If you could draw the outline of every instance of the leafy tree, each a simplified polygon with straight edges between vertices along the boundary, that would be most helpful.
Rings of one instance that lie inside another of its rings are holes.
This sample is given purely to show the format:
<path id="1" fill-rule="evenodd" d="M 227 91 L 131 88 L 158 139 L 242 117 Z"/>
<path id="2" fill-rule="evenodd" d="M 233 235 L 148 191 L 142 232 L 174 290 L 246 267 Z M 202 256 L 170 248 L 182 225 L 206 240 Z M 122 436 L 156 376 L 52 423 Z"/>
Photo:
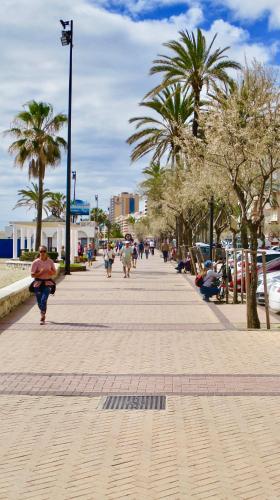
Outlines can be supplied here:
<path id="1" fill-rule="evenodd" d="M 48 202 L 47 203 L 47 207 L 52 214 L 53 215 L 60 218 L 65 212 L 66 208 L 66 197 L 63 193 L 59 192 L 51 192 L 49 198 L 50 198 Z"/>
<path id="2" fill-rule="evenodd" d="M 178 83 L 180 83 L 184 91 L 190 87 L 192 90 L 194 101 L 193 135 L 197 137 L 199 125 L 198 120 L 199 111 L 201 104 L 201 94 L 204 89 L 208 91 L 221 83 L 227 86 L 234 83 L 226 71 L 233 69 L 240 69 L 240 65 L 236 62 L 227 58 L 225 54 L 229 47 L 213 49 L 217 34 L 213 38 L 208 47 L 205 37 L 200 29 L 197 29 L 196 35 L 187 31 L 179 31 L 180 37 L 179 41 L 173 40 L 163 44 L 173 53 L 171 56 L 161 55 L 155 60 L 150 72 L 152 74 L 163 73 L 163 80 L 161 84 L 154 89 L 147 95 L 153 95 L 166 88 Z"/>
<path id="3" fill-rule="evenodd" d="M 67 122 L 67 117 L 63 114 L 54 115 L 52 104 L 41 102 L 37 102 L 33 100 L 24 105 L 24 110 L 17 114 L 13 122 L 13 127 L 4 133 L 16 139 L 9 147 L 9 152 L 15 155 L 15 165 L 21 168 L 28 164 L 28 169 L 29 177 L 38 178 L 38 194 L 37 217 L 36 232 L 35 251 L 40 247 L 41 239 L 44 181 L 47 166 L 56 167 L 61 162 L 61 150 L 66 148 L 66 141 L 61 137 L 56 135 Z"/>
<path id="4" fill-rule="evenodd" d="M 27 207 L 28 210 L 35 209 L 33 210 L 37 211 L 39 202 L 39 189 L 37 184 L 32 182 L 31 186 L 27 186 L 26 189 L 22 189 L 18 190 L 18 195 L 21 198 L 17 202 L 14 208 L 23 207 Z M 47 209 L 48 205 L 45 200 L 49 199 L 52 193 L 47 189 L 43 189 L 42 198 L 43 198 L 43 202 L 42 206 L 45 213 L 48 213 Z"/>
<path id="5" fill-rule="evenodd" d="M 112 223 L 110 229 L 110 234 L 112 238 L 122 238 L 125 236 L 122 233 L 120 225 L 117 223 Z"/>
<path id="6" fill-rule="evenodd" d="M 90 215 L 91 220 L 96 222 L 98 226 L 105 224 L 105 226 L 108 220 L 108 217 L 104 210 L 101 209 L 96 207 L 91 210 L 91 217 Z"/>

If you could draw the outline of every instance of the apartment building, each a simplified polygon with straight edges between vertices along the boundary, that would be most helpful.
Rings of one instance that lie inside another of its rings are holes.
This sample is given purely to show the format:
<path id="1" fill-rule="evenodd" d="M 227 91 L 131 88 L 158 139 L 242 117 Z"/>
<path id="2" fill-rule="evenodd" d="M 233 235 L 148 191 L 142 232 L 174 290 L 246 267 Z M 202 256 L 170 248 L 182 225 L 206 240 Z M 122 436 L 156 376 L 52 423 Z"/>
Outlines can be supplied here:
<path id="1" fill-rule="evenodd" d="M 119 217 L 124 216 L 124 217 L 130 214 L 134 214 L 134 213 L 139 211 L 139 195 L 133 193 L 123 192 L 116 196 L 111 197 L 110 204 L 110 211 L 109 216 L 111 222 L 115 222 Z"/>

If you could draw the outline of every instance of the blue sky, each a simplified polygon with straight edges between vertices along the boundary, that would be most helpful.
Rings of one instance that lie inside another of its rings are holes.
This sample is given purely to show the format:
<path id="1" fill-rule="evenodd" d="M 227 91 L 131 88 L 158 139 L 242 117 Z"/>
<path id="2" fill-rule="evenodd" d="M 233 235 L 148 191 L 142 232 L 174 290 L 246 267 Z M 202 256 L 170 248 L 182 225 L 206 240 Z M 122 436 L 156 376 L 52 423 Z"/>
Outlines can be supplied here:
<path id="1" fill-rule="evenodd" d="M 141 172 L 147 163 L 146 159 L 131 166 L 129 156 L 130 150 L 125 141 L 133 129 L 128 123 L 128 119 L 139 114 L 138 104 L 146 92 L 156 84 L 156 78 L 148 75 L 152 61 L 159 52 L 164 52 L 163 42 L 176 38 L 179 29 L 195 30 L 199 25 L 209 40 L 218 32 L 217 44 L 221 47 L 231 45 L 229 56 L 242 63 L 254 59 L 274 66 L 280 64 L 279 32 L 280 28 L 280 0 L 62 0 L 1 0 L 2 14 L 0 21 L 1 65 L 0 96 L 0 131 L 7 129 L 13 117 L 28 100 L 35 99 L 51 102 L 57 112 L 67 112 L 67 94 L 68 50 L 60 46 L 60 18 L 73 18 L 75 25 L 74 67 L 73 82 L 73 169 L 77 170 L 77 195 L 94 203 L 94 195 L 98 192 L 101 207 L 108 208 L 110 196 L 124 190 L 135 190 L 141 178 Z M 28 185 L 27 168 L 21 171 L 13 166 L 13 159 L 7 153 L 8 139 L 1 136 L 0 147 L 0 229 L 11 220 L 29 219 L 31 214 L 22 209 L 13 210 L 17 197 L 17 190 Z M 66 159 L 64 156 L 60 167 L 47 172 L 45 184 L 50 190 L 65 191 L 65 175 Z"/>

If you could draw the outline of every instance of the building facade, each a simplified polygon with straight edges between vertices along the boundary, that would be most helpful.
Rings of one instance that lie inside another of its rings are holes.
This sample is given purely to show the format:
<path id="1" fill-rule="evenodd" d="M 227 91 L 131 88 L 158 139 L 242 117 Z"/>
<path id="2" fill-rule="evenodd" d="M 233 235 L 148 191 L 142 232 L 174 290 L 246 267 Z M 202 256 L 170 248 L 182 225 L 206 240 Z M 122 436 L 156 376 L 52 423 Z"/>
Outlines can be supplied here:
<path id="1" fill-rule="evenodd" d="M 124 217 L 130 214 L 134 214 L 134 213 L 139 211 L 139 195 L 133 193 L 123 192 L 116 196 L 111 197 L 110 204 L 110 210 L 109 217 L 111 222 L 116 222 L 121 216 Z"/>

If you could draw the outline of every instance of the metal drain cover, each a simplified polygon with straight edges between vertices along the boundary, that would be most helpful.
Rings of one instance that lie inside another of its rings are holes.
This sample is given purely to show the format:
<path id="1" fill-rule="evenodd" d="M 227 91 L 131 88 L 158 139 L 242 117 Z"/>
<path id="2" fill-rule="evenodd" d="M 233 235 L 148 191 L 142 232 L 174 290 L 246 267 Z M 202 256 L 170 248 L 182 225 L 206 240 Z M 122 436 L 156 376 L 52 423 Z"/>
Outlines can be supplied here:
<path id="1" fill-rule="evenodd" d="M 119 396 L 107 396 L 102 408 L 104 410 L 166 410 L 166 396 L 152 395 L 154 396 L 148 395 L 137 396 L 135 395 L 123 395 Z"/>

